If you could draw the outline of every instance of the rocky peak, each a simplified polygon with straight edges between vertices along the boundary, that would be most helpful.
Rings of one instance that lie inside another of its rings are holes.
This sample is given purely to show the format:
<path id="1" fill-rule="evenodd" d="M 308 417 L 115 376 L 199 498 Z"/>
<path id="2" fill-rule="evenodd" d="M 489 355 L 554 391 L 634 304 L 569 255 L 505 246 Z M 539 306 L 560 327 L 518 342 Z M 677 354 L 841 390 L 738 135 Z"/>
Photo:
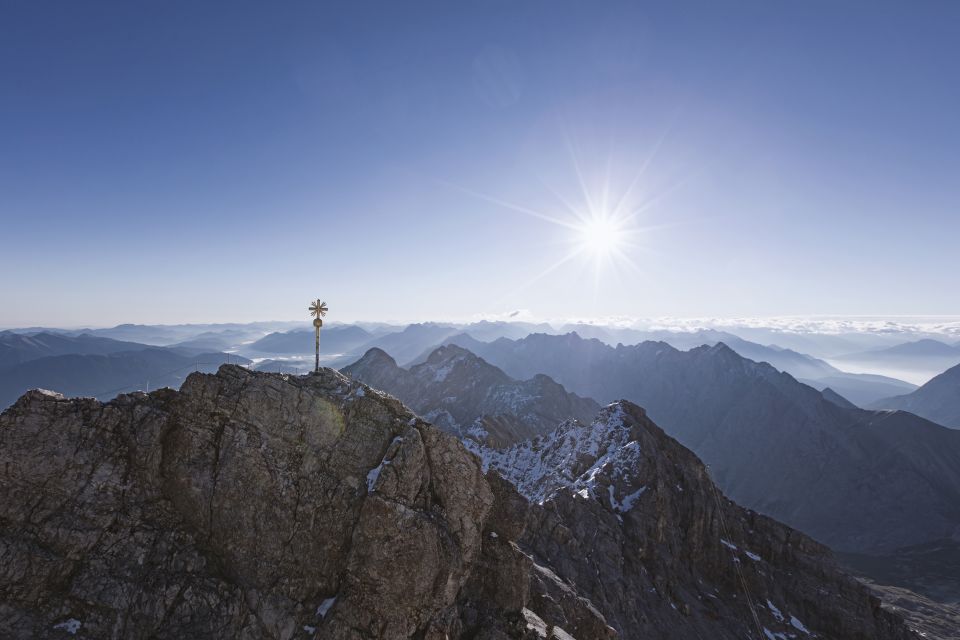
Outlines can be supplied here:
<path id="1" fill-rule="evenodd" d="M 638 406 L 619 401 L 601 411 L 592 425 L 570 420 L 526 451 L 542 504 L 532 504 L 496 474 L 483 475 L 480 462 L 458 442 L 408 411 L 400 402 L 330 369 L 306 377 L 253 372 L 225 365 L 216 374 L 191 374 L 181 389 L 123 395 L 108 403 L 31 391 L 0 416 L 0 462 L 5 499 L 0 501 L 0 637 L 39 638 L 147 638 L 217 637 L 249 639 L 821 638 L 903 640 L 913 636 L 853 581 L 838 574 L 826 550 L 794 530 L 738 507 L 716 492 L 702 463 L 661 431 Z M 522 464 L 496 466 L 519 479 Z"/>
<path id="2" fill-rule="evenodd" d="M 423 363 L 404 369 L 396 366 L 393 360 L 367 354 L 358 362 L 343 369 L 344 373 L 393 395 L 405 402 L 430 422 L 459 437 L 472 439 L 490 446 L 503 446 L 550 431 L 561 421 L 573 417 L 588 419 L 600 408 L 594 401 L 571 394 L 547 376 L 539 375 L 528 381 L 517 381 L 465 348 L 455 345 L 445 345 L 435 349 Z"/>
<path id="3" fill-rule="evenodd" d="M 485 386 L 491 384 L 510 382 L 510 377 L 503 372 L 466 349 L 456 345 L 451 344 L 438 347 L 428 356 L 426 362 L 412 366 L 409 370 L 414 377 L 424 383 L 435 382 L 441 383 L 449 381 L 458 383 L 461 387 L 474 386 Z"/>
<path id="4" fill-rule="evenodd" d="M 383 350 L 377 347 L 373 347 L 368 350 L 358 362 L 373 364 L 386 364 L 394 366 L 397 366 L 396 361 L 387 353 Z"/>
<path id="5" fill-rule="evenodd" d="M 4 559 L 0 573 L 0 636 L 12 638 L 131 638 L 220 637 L 243 638 L 456 638 L 463 628 L 460 602 L 476 580 L 496 581 L 497 559 L 484 559 L 482 532 L 494 499 L 477 461 L 455 440 L 422 421 L 396 401 L 330 370 L 302 377 L 253 372 L 226 365 L 216 375 L 192 374 L 180 389 L 125 395 L 107 403 L 30 391 L 0 417 L 0 460 L 6 497 L 0 505 L 0 544 Z M 510 601 L 510 611 L 487 607 L 496 618 L 471 621 L 495 629 L 504 620 L 520 619 L 525 600 Z M 508 550 L 501 555 L 504 563 L 518 562 Z"/>
<path id="6" fill-rule="evenodd" d="M 884 613 L 857 582 L 839 573 L 828 549 L 794 530 L 732 503 L 715 487 L 704 464 L 651 421 L 643 408 L 623 400 L 605 407 L 590 425 L 569 420 L 551 434 L 501 451 L 479 450 L 486 466 L 502 474 L 533 502 L 521 543 L 594 605 L 624 638 L 668 637 L 673 638 L 849 638 L 913 637 L 894 616 Z"/>
<path id="7" fill-rule="evenodd" d="M 426 362 L 430 364 L 442 364 L 458 358 L 470 358 L 479 359 L 475 355 L 466 349 L 455 344 L 446 344 L 438 347 L 429 354 Z"/>

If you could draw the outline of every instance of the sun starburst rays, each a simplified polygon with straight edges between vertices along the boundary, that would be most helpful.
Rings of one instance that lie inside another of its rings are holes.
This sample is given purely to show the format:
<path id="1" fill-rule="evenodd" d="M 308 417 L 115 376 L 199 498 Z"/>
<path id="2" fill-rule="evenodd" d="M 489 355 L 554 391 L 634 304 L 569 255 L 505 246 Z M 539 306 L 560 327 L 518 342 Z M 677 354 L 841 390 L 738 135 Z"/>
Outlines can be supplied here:
<path id="1" fill-rule="evenodd" d="M 558 251 L 548 265 L 528 279 L 519 281 L 489 303 L 495 307 L 515 298 L 534 285 L 543 285 L 544 278 L 563 270 L 563 282 L 551 282 L 544 286 L 566 288 L 583 285 L 592 288 L 595 308 L 599 302 L 599 296 L 609 293 L 613 287 L 636 287 L 642 281 L 650 282 L 663 259 L 653 240 L 657 230 L 675 226 L 676 222 L 653 219 L 662 202 L 685 184 L 683 180 L 663 186 L 661 179 L 650 179 L 650 174 L 669 134 L 669 127 L 637 164 L 618 161 L 610 154 L 595 158 L 600 162 L 586 162 L 574 139 L 564 133 L 561 137 L 561 154 L 566 156 L 569 174 L 563 181 L 540 179 L 541 188 L 549 196 L 549 204 L 522 204 L 441 180 L 447 186 L 503 209 L 545 222 L 561 230 L 558 235 L 544 234 L 534 243 L 538 245 L 556 245 Z M 583 291 L 586 301 L 590 299 L 588 291 Z"/>

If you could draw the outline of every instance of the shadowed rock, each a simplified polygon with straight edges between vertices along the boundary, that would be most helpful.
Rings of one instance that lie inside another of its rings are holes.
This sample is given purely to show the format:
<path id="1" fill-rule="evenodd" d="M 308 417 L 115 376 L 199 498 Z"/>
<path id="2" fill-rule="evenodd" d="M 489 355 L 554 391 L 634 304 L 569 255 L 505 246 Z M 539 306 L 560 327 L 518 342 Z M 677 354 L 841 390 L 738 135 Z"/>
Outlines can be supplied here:
<path id="1" fill-rule="evenodd" d="M 911 637 L 897 617 L 885 613 L 860 587 L 836 571 L 825 550 L 802 535 L 723 500 L 729 540 L 720 540 L 712 485 L 698 460 L 652 424 L 638 407 L 623 402 L 600 414 L 614 437 L 595 439 L 603 449 L 580 451 L 567 475 L 593 470 L 592 477 L 557 484 L 533 505 L 503 479 L 482 473 L 481 462 L 458 441 L 417 418 L 395 400 L 332 371 L 300 377 L 252 372 L 226 365 L 216 374 L 192 374 L 180 390 L 121 396 L 107 403 L 31 391 L 0 416 L 0 638 L 311 638 L 355 639 L 714 638 L 750 638 L 749 611 L 731 571 L 747 551 L 732 553 L 726 543 L 764 555 L 746 584 L 756 603 L 768 597 L 822 638 L 891 640 Z M 602 456 L 635 441 L 642 455 Z M 641 500 L 628 498 L 636 481 L 650 487 Z M 586 440 L 567 426 L 566 436 Z"/>

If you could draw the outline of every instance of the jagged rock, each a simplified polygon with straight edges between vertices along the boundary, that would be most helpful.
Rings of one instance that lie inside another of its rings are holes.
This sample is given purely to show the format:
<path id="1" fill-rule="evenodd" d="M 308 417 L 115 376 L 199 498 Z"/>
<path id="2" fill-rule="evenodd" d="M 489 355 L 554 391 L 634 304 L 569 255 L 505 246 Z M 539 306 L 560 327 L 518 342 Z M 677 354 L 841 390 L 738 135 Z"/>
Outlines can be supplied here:
<path id="1" fill-rule="evenodd" d="M 601 414 L 596 438 L 570 422 L 560 430 L 572 445 L 541 447 L 556 457 L 557 480 L 531 483 L 545 492 L 532 505 L 506 481 L 488 473 L 459 441 L 424 422 L 395 400 L 332 371 L 301 377 L 253 372 L 226 365 L 216 374 L 192 374 L 180 389 L 125 395 L 106 403 L 33 391 L 0 415 L 0 638 L 191 638 L 476 639 L 751 638 L 748 614 L 734 569 L 743 568 L 748 592 L 758 601 L 768 598 L 761 622 L 772 633 L 800 633 L 804 624 L 821 638 L 899 640 L 910 636 L 897 617 L 885 612 L 859 586 L 836 571 L 825 549 L 789 528 L 711 496 L 713 487 L 700 461 L 655 427 L 638 407 L 622 402 Z M 500 466 L 517 483 L 509 464 Z"/>
<path id="2" fill-rule="evenodd" d="M 494 496 L 475 458 L 456 440 L 418 419 L 398 402 L 329 370 L 303 377 L 258 373 L 227 365 L 215 375 L 192 374 L 180 390 L 127 395 L 105 404 L 36 391 L 28 393 L 0 417 L 0 465 L 4 497 L 0 510 L 0 637 L 63 638 L 73 633 L 84 638 L 439 638 L 459 636 L 469 607 L 464 602 L 469 592 L 485 599 L 473 625 L 491 629 L 526 607 L 528 559 L 512 540 L 483 537 L 486 523 L 516 522 L 508 512 L 489 518 Z M 507 637 L 521 637 L 526 631 L 506 626 Z"/>
<path id="3" fill-rule="evenodd" d="M 344 373 L 398 398 L 433 424 L 452 434 L 494 447 L 502 447 L 549 432 L 560 422 L 568 418 L 590 419 L 600 408 L 596 401 L 570 393 L 546 375 L 538 374 L 525 381 L 517 381 L 464 348 L 454 345 L 446 345 L 433 350 L 424 362 L 406 369 L 399 367 L 393 358 L 379 348 L 370 349 L 360 360 L 342 369 Z"/>
<path id="4" fill-rule="evenodd" d="M 650 342 L 613 347 L 572 334 L 562 336 L 532 335 L 518 341 L 504 340 L 475 344 L 478 355 L 515 378 L 545 372 L 568 390 L 606 403 L 623 397 L 644 407 L 659 425 L 713 467 L 718 484 L 736 501 L 797 528 L 838 551 L 877 554 L 960 535 L 960 431 L 943 428 L 910 414 L 868 411 L 838 405 L 819 392 L 767 364 L 747 360 L 722 343 L 681 352 L 665 343 Z"/>
<path id="5" fill-rule="evenodd" d="M 729 501 L 715 488 L 704 465 L 689 451 L 660 430 L 641 408 L 623 400 L 604 409 L 592 424 L 565 422 L 552 434 L 502 450 L 480 449 L 485 466 L 504 475 L 533 501 L 519 542 L 536 564 L 534 598 L 540 612 L 549 611 L 575 636 L 584 626 L 563 610 L 562 604 L 581 597 L 626 639 L 683 638 L 805 637 L 874 639 L 914 637 L 897 617 L 881 610 L 878 602 L 857 582 L 839 572 L 828 549 L 800 533 Z"/>

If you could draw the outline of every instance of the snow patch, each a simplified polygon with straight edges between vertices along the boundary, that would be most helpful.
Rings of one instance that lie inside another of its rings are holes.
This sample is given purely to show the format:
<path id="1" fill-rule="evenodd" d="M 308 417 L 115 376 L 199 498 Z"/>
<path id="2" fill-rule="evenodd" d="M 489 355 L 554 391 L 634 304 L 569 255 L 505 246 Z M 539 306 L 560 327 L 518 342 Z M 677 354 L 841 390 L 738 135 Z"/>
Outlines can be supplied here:
<path id="1" fill-rule="evenodd" d="M 384 460 L 377 466 L 369 471 L 366 477 L 366 481 L 368 493 L 373 493 L 377 481 L 383 468 L 391 463 L 390 461 Z"/>
<path id="2" fill-rule="evenodd" d="M 366 477 L 366 481 L 368 493 L 373 493 L 377 482 L 383 469 L 387 466 L 391 464 L 392 461 L 385 456 L 378 465 L 369 471 Z M 390 451 L 394 449 L 396 445 L 403 442 L 403 437 L 397 435 L 391 442 L 387 449 L 388 455 Z"/>
<path id="3" fill-rule="evenodd" d="M 620 513 L 625 513 L 631 510 L 639 497 L 643 494 L 647 487 L 644 486 L 624 497 L 623 501 L 618 501 L 615 497 L 614 491 L 615 491 L 614 487 L 611 483 L 608 487 L 610 502 L 612 509 Z"/>
<path id="4" fill-rule="evenodd" d="M 466 436 L 471 437 L 481 442 L 485 440 L 489 434 L 487 430 L 483 428 L 483 422 L 478 418 L 465 432 Z"/>
<path id="5" fill-rule="evenodd" d="M 796 616 L 791 615 L 790 623 L 793 627 L 806 634 L 810 636 L 810 632 L 800 620 L 795 617 Z"/>
<path id="6" fill-rule="evenodd" d="M 784 617 L 779 609 L 768 599 L 766 602 L 768 608 L 771 612 L 775 619 L 780 622 L 784 622 Z"/>
<path id="7" fill-rule="evenodd" d="M 72 635 L 76 634 L 82 626 L 82 622 L 73 618 L 69 618 L 68 620 L 54 625 L 52 629 L 59 630 L 63 630 Z"/>
<path id="8" fill-rule="evenodd" d="M 574 420 L 564 422 L 551 434 L 516 444 L 504 450 L 497 450 L 467 441 L 466 446 L 481 458 L 484 470 L 495 469 L 532 502 L 541 504 L 557 491 L 567 489 L 584 498 L 592 498 L 602 491 L 601 485 L 610 485 L 614 479 L 629 482 L 631 474 L 642 460 L 639 442 L 630 439 L 631 430 L 625 423 L 627 417 L 620 405 L 614 404 L 604 409 L 591 425 L 587 426 Z M 626 504 L 626 497 L 623 502 L 614 499 L 610 502 L 615 511 Z M 629 496 L 631 505 L 640 494 Z"/>
<path id="9" fill-rule="evenodd" d="M 721 539 L 720 542 L 725 546 L 731 549 L 732 550 L 737 551 L 738 547 L 732 543 L 724 539 Z"/>
<path id="10" fill-rule="evenodd" d="M 625 497 L 622 502 L 622 511 L 626 512 L 631 510 L 639 497 L 646 491 L 646 487 L 644 486 L 630 494 Z"/>
<path id="11" fill-rule="evenodd" d="M 465 355 L 459 355 L 436 367 L 433 371 L 433 382 L 444 382 L 455 367 L 459 363 L 465 359 Z"/>
<path id="12" fill-rule="evenodd" d="M 754 561 L 760 561 L 763 559 L 758 555 L 753 553 L 747 550 L 744 550 L 744 551 L 748 558 L 749 558 Z"/>
<path id="13" fill-rule="evenodd" d="M 316 615 L 321 618 L 325 618 L 330 609 L 336 601 L 336 596 L 329 598 L 325 599 L 318 607 L 316 611 Z"/>

